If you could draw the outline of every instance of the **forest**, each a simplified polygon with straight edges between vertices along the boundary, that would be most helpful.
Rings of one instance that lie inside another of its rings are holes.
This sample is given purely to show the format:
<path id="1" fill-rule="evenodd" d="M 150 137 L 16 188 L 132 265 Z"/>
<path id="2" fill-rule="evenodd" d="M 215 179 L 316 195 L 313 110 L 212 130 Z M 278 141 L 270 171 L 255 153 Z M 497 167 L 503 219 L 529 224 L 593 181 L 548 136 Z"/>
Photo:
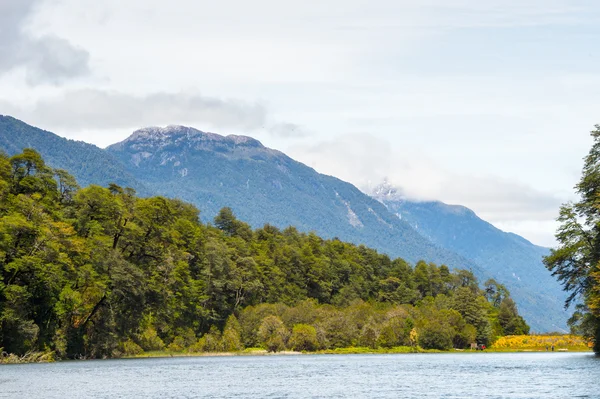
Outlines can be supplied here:
<path id="1" fill-rule="evenodd" d="M 481 286 L 471 272 L 420 261 L 413 266 L 402 259 L 393 259 L 370 248 L 301 232 L 292 226 L 282 230 L 267 224 L 258 230 L 237 219 L 229 208 L 223 208 L 211 225 L 200 222 L 200 210 L 180 200 L 161 197 L 138 198 L 134 190 L 116 185 L 80 187 L 66 171 L 51 169 L 37 152 L 28 148 L 16 156 L 0 155 L 0 353 L 22 355 L 33 352 L 50 352 L 58 359 L 102 358 L 132 355 L 158 350 L 201 352 L 236 351 L 259 346 L 270 351 L 292 350 L 309 351 L 360 346 L 375 348 L 409 347 L 444 350 L 467 347 L 474 342 L 488 345 L 502 335 L 527 334 L 530 330 L 505 286 L 490 279 Z"/>

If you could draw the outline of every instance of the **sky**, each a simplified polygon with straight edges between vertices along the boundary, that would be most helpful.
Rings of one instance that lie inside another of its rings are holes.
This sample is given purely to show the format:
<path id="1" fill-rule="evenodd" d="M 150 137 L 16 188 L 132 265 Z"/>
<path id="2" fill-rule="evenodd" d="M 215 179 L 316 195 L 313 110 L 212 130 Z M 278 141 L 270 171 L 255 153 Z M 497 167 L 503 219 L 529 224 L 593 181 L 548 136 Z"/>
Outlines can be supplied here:
<path id="1" fill-rule="evenodd" d="M 344 179 L 367 191 L 386 179 L 410 198 L 466 205 L 499 228 L 520 234 L 539 245 L 553 246 L 559 204 L 576 198 L 572 192 L 591 142 L 589 133 L 600 120 L 600 5 L 596 0 L 252 0 L 169 0 L 0 0 L 0 112 L 69 138 L 105 146 L 123 140 L 135 130 L 147 126 L 184 125 L 216 133 L 249 135 L 324 173 Z"/>

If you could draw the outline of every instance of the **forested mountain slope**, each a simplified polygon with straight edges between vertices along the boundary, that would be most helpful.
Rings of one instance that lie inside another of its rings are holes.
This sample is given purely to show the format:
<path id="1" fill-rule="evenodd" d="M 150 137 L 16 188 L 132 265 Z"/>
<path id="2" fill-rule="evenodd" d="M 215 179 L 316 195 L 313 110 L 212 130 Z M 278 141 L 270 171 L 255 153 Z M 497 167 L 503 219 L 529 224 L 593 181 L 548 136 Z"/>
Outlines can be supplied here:
<path id="1" fill-rule="evenodd" d="M 55 168 L 65 169 L 75 177 L 80 185 L 85 186 L 92 184 L 106 185 L 112 183 L 134 188 L 142 194 L 147 194 L 142 185 L 137 182 L 134 177 L 125 170 L 120 163 L 104 150 L 88 143 L 66 139 L 51 133 L 29 125 L 12 117 L 0 115 L 0 149 L 10 155 L 14 155 L 26 148 L 35 148 L 44 158 L 48 164 Z"/>
<path id="2" fill-rule="evenodd" d="M 517 300 L 522 310 L 534 326 L 545 325 L 547 330 L 556 330 L 564 328 L 569 313 L 562 308 L 566 296 L 559 284 L 551 275 L 542 263 L 542 258 L 549 254 L 549 250 L 535 245 L 518 235 L 504 232 L 478 217 L 472 210 L 462 206 L 448 205 L 438 201 L 430 201 L 418 202 L 407 200 L 398 195 L 396 189 L 385 183 L 374 189 L 372 196 L 387 206 L 389 210 L 408 223 L 418 232 L 436 244 L 453 251 L 476 262 L 496 279 L 506 285 Z M 540 311 L 541 307 L 547 310 Z"/>
<path id="3" fill-rule="evenodd" d="M 172 126 L 165 128 L 150 128 L 139 130 L 126 140 L 107 148 L 108 152 L 123 163 L 129 172 L 155 194 L 181 198 L 198 206 L 205 220 L 211 220 L 224 205 L 232 208 L 235 214 L 255 228 L 269 223 L 282 228 L 291 225 L 303 231 L 314 231 L 323 237 L 340 239 L 377 248 L 394 257 L 398 256 L 414 263 L 421 259 L 454 267 L 472 269 L 483 273 L 475 263 L 433 244 L 418 234 L 405 222 L 390 214 L 382 204 L 366 195 L 350 184 L 333 177 L 320 174 L 313 169 L 279 152 L 265 147 L 255 139 L 243 136 L 222 136 L 180 126 Z"/>

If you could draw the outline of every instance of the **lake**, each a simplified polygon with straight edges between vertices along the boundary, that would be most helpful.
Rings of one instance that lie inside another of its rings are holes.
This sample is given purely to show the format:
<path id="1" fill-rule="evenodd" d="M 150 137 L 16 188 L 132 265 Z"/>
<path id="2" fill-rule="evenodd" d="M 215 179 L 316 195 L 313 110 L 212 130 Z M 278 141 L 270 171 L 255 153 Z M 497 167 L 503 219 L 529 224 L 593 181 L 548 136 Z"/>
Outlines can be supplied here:
<path id="1" fill-rule="evenodd" d="M 254 398 L 468 398 L 600 398 L 600 359 L 589 353 L 466 353 L 460 354 L 343 355 L 251 356 L 221 357 L 202 357 L 77 361 L 48 364 L 0 365 L 0 398 L 229 398 L 233 397 Z"/>

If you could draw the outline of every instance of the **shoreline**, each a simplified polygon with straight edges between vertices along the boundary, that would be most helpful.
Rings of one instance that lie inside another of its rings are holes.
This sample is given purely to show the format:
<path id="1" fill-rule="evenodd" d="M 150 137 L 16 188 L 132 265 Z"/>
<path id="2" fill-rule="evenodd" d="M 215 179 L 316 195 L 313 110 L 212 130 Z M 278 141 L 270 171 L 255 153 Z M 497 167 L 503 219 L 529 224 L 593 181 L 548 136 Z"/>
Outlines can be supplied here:
<path id="1" fill-rule="evenodd" d="M 466 349 L 454 349 L 449 351 L 416 349 L 411 351 L 403 348 L 379 349 L 374 349 L 358 347 L 352 347 L 350 348 L 341 348 L 332 350 L 306 351 L 291 351 L 271 352 L 261 349 L 248 350 L 237 352 L 200 352 L 196 353 L 184 352 L 157 351 L 131 356 L 123 356 L 122 359 L 166 358 L 173 357 L 213 357 L 256 356 L 283 356 L 306 355 L 380 355 L 384 354 L 388 355 L 417 354 L 474 354 L 497 353 L 588 353 L 593 354 L 592 349 L 576 348 L 548 351 L 541 349 L 488 349 L 481 351 Z"/>
<path id="2" fill-rule="evenodd" d="M 351 348 L 340 348 L 333 350 L 324 350 L 308 352 L 292 351 L 269 352 L 263 349 L 254 349 L 235 352 L 181 352 L 155 351 L 137 355 L 107 358 L 103 359 L 48 359 L 33 361 L 26 360 L 22 361 L 15 359 L 13 361 L 3 362 L 0 358 L 0 366 L 7 365 L 63 362 L 72 361 L 101 360 L 140 359 L 179 358 L 204 357 L 234 357 L 257 356 L 291 356 L 314 355 L 393 355 L 416 354 L 465 354 L 482 355 L 488 353 L 554 353 L 558 354 L 571 353 L 593 354 L 594 352 L 590 349 L 577 348 L 549 351 L 542 349 L 488 349 L 481 351 L 466 349 L 454 349 L 449 351 L 416 349 L 408 352 L 405 348 L 375 349 L 356 347 Z"/>

